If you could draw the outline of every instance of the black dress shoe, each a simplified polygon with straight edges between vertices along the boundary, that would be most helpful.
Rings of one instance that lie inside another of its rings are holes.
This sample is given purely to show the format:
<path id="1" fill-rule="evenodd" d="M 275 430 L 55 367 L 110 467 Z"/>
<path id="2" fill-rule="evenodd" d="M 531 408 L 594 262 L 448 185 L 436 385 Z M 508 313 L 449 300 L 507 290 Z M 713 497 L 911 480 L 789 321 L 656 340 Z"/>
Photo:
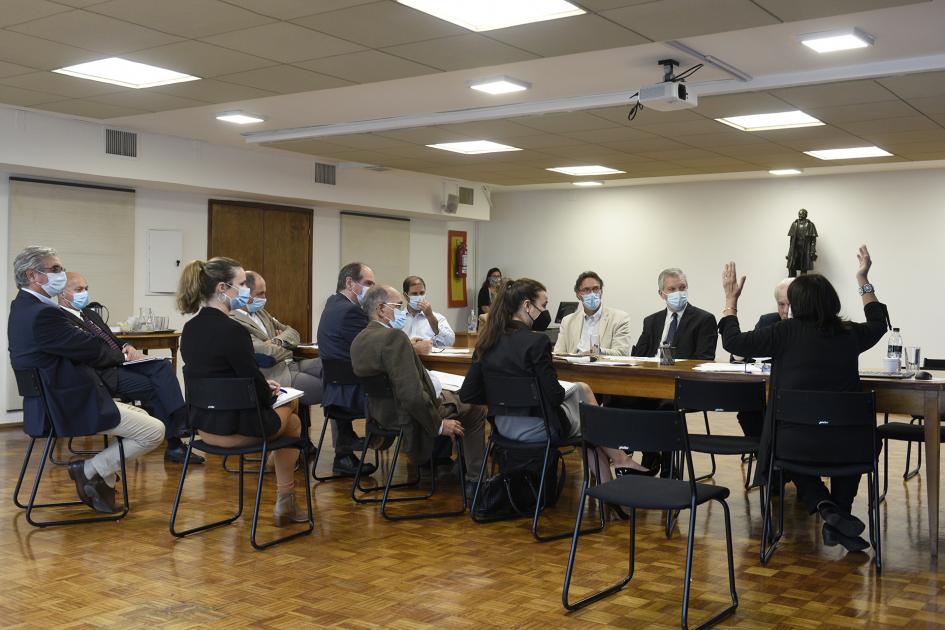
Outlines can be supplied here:
<path id="1" fill-rule="evenodd" d="M 176 446 L 168 446 L 164 453 L 164 461 L 166 462 L 183 463 L 185 459 L 187 450 L 187 446 L 183 444 Z M 190 464 L 202 464 L 206 461 L 204 457 L 195 453 L 191 453 Z"/>
<path id="2" fill-rule="evenodd" d="M 850 514 L 844 513 L 833 501 L 822 501 L 817 505 L 818 511 L 825 522 L 827 524 L 844 536 L 852 538 L 858 537 L 865 530 L 865 524 L 858 518 Z"/>
<path id="3" fill-rule="evenodd" d="M 822 529 L 822 536 L 825 546 L 831 546 L 842 545 L 850 552 L 860 552 L 866 550 L 870 545 L 863 537 L 843 535 L 839 530 L 824 522 Z"/>
<path id="4" fill-rule="evenodd" d="M 69 476 L 75 483 L 77 494 L 79 499 L 90 507 L 92 507 L 92 501 L 85 490 L 85 486 L 91 481 L 85 476 L 84 469 L 85 460 L 78 460 L 69 463 L 68 468 Z"/>
<path id="5" fill-rule="evenodd" d="M 636 475 L 645 476 L 655 476 L 659 470 L 659 468 L 654 469 L 640 470 L 628 467 L 615 467 L 614 472 L 616 477 Z"/>
<path id="6" fill-rule="evenodd" d="M 359 459 L 353 453 L 345 455 L 336 455 L 333 462 L 332 473 L 337 476 L 348 476 L 352 477 L 358 472 Z M 369 463 L 364 463 L 361 467 L 361 475 L 372 475 L 376 470 L 376 465 Z"/>
<path id="7" fill-rule="evenodd" d="M 123 508 L 119 507 L 116 500 L 116 492 L 114 488 L 107 485 L 99 475 L 96 475 L 85 484 L 85 491 L 91 501 L 91 505 L 94 510 L 104 513 L 114 513 L 121 512 Z"/>

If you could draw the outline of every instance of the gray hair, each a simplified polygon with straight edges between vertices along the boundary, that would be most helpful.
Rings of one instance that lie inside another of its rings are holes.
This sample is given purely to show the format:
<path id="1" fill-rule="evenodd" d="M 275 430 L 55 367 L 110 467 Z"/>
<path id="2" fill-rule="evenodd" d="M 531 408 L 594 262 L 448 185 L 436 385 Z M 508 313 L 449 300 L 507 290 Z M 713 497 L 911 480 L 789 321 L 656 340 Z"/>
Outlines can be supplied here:
<path id="1" fill-rule="evenodd" d="M 793 282 L 794 278 L 788 277 L 780 281 L 775 287 L 774 292 L 774 296 L 777 301 L 778 298 L 778 291 L 782 288 L 786 288 Z"/>
<path id="2" fill-rule="evenodd" d="M 658 279 L 658 289 L 662 291 L 663 289 L 665 276 L 669 276 L 679 277 L 686 278 L 685 273 L 679 268 L 667 268 L 660 272 Z"/>
<path id="3" fill-rule="evenodd" d="M 362 306 L 363 310 L 369 319 L 373 319 L 378 306 L 388 302 L 389 296 L 394 295 L 399 296 L 399 293 L 393 287 L 385 285 L 375 285 L 369 289 L 366 295 Z"/>
<path id="4" fill-rule="evenodd" d="M 57 256 L 56 250 L 50 247 L 34 246 L 28 246 L 21 251 L 14 259 L 14 268 L 15 280 L 17 288 L 22 288 L 28 286 L 29 282 L 26 275 L 28 270 L 38 270 L 42 268 L 42 264 L 44 259 L 51 256 Z"/>

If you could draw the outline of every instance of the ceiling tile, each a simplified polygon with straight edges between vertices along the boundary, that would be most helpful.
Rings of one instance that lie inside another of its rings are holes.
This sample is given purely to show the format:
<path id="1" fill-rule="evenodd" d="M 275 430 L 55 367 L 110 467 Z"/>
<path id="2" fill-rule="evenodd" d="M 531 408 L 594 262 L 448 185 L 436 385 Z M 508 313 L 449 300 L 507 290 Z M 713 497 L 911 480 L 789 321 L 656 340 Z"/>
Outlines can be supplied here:
<path id="1" fill-rule="evenodd" d="M 781 146 L 802 151 L 822 149 L 843 148 L 861 146 L 868 144 L 864 139 L 835 127 L 826 126 L 753 132 Z"/>
<path id="2" fill-rule="evenodd" d="M 331 142 L 338 145 L 354 149 L 367 149 L 372 150 L 401 147 L 415 147 L 415 145 L 399 140 L 375 134 L 368 133 L 364 134 L 350 134 L 334 136 L 329 137 Z"/>
<path id="3" fill-rule="evenodd" d="M 36 107 L 39 109 L 90 118 L 105 119 L 137 115 L 148 112 L 141 110 L 100 103 L 96 103 L 86 100 L 76 99 L 44 104 Z"/>
<path id="4" fill-rule="evenodd" d="M 367 5 L 361 5 L 345 9 L 294 20 L 295 23 L 371 48 L 381 48 L 453 35 L 459 35 L 470 32 L 463 28 L 396 2 L 384 2 Z"/>
<path id="5" fill-rule="evenodd" d="M 236 5 L 261 14 L 284 20 L 291 20 L 299 17 L 341 9 L 368 3 L 377 2 L 377 0 L 318 0 L 314 2 L 310 0 L 227 0 L 229 4 Z"/>
<path id="6" fill-rule="evenodd" d="M 281 65 L 239 73 L 219 76 L 218 80 L 262 89 L 281 94 L 287 94 L 326 89 L 351 85 L 351 82 L 287 65 Z"/>
<path id="7" fill-rule="evenodd" d="M 945 95 L 945 71 L 905 75 L 878 79 L 878 83 L 893 91 L 898 96 L 906 99 Z"/>
<path id="8" fill-rule="evenodd" d="M 621 127 L 612 127 L 593 130 L 559 132 L 562 136 L 583 142 L 594 143 L 630 141 L 656 138 L 653 134 L 626 126 Z"/>
<path id="9" fill-rule="evenodd" d="M 912 116 L 916 115 L 916 110 L 903 101 L 897 100 L 822 108 L 811 108 L 805 112 L 826 123 L 842 126 L 846 123 L 885 118 Z"/>
<path id="10" fill-rule="evenodd" d="M 927 129 L 919 131 L 878 131 L 861 134 L 864 138 L 880 146 L 910 143 L 935 141 L 940 143 L 945 147 L 945 129 L 940 128 L 938 129 Z"/>
<path id="11" fill-rule="evenodd" d="M 509 142 L 514 142 L 515 146 L 524 149 L 541 149 L 545 147 L 562 146 L 567 146 L 572 145 L 576 142 L 574 138 L 551 134 L 546 134 L 526 136 L 516 136 L 513 138 L 509 138 Z"/>
<path id="12" fill-rule="evenodd" d="M 786 22 L 803 20 L 901 6 L 923 2 L 928 0 L 831 0 L 826 2 L 822 0 L 754 0 L 758 5 L 774 14 Z"/>
<path id="13" fill-rule="evenodd" d="M 942 128 L 937 123 L 925 116 L 909 116 L 911 117 L 887 118 L 849 123 L 839 125 L 848 132 L 858 135 L 868 133 L 898 132 L 921 131 L 932 131 Z"/>
<path id="14" fill-rule="evenodd" d="M 87 99 L 91 102 L 101 103 L 110 105 L 154 112 L 202 106 L 208 105 L 204 101 L 182 98 L 146 90 L 129 90 L 125 92 L 91 97 Z"/>
<path id="15" fill-rule="evenodd" d="M 914 98 L 908 100 L 908 103 L 924 114 L 940 114 L 945 113 L 945 96 L 935 96 L 937 97 Z"/>
<path id="16" fill-rule="evenodd" d="M 687 135 L 694 134 L 719 133 L 724 130 L 725 125 L 714 120 L 704 119 L 684 122 L 678 122 L 647 126 L 645 130 L 656 135 L 671 138 L 679 138 L 684 140 Z"/>
<path id="17" fill-rule="evenodd" d="M 584 9 L 597 12 L 629 6 L 639 4 L 644 4 L 655 0 L 578 0 L 578 4 Z"/>
<path id="18" fill-rule="evenodd" d="M 5 27 L 71 10 L 67 7 L 51 3 L 44 0 L 1 0 L 0 5 L 0 27 Z"/>
<path id="19" fill-rule="evenodd" d="M 788 111 L 796 108 L 782 100 L 765 92 L 749 92 L 751 93 L 736 94 L 699 98 L 698 113 L 709 118 L 717 118 Z"/>
<path id="20" fill-rule="evenodd" d="M 93 52 L 6 30 L 0 30 L 0 59 L 12 63 L 43 69 L 53 69 L 97 59 L 102 55 Z"/>
<path id="21" fill-rule="evenodd" d="M 105 1 L 103 0 L 53 0 L 55 3 L 71 7 L 78 8 L 82 8 L 90 6 Z"/>
<path id="22" fill-rule="evenodd" d="M 535 55 L 487 38 L 477 34 L 458 35 L 434 40 L 396 46 L 386 49 L 387 52 L 433 67 L 448 71 L 503 64 L 537 58 Z"/>
<path id="23" fill-rule="evenodd" d="M 411 77 L 438 72 L 437 69 L 375 50 L 357 52 L 296 63 L 295 65 L 357 83 L 367 83 Z"/>
<path id="24" fill-rule="evenodd" d="M 676 149 L 659 151 L 643 152 L 639 152 L 638 155 L 647 158 L 665 161 L 680 162 L 683 160 L 697 160 L 702 159 L 706 160 L 720 157 L 719 155 L 707 150 L 696 148 L 684 148 L 682 149 Z"/>
<path id="25" fill-rule="evenodd" d="M 716 133 L 696 134 L 687 134 L 681 138 L 687 145 L 715 150 L 716 147 L 768 144 L 768 140 L 753 133 L 742 132 L 732 129 L 729 131 L 722 130 Z"/>
<path id="26" fill-rule="evenodd" d="M 871 79 L 854 81 L 778 89 L 771 92 L 775 96 L 803 110 L 843 105 L 849 105 L 894 100 L 898 97 Z"/>
<path id="27" fill-rule="evenodd" d="M 736 30 L 780 23 L 777 19 L 749 0 L 713 0 L 709 2 L 702 0 L 663 0 L 601 12 L 603 16 L 655 41 L 661 41 Z"/>
<path id="28" fill-rule="evenodd" d="M 22 88 L 54 94 L 70 98 L 84 98 L 90 96 L 132 90 L 116 85 L 82 79 L 50 72 L 36 72 L 3 79 L 4 84 Z"/>
<path id="29" fill-rule="evenodd" d="M 211 80 L 203 80 L 156 87 L 148 90 L 164 94 L 213 103 L 224 103 L 258 98 L 275 95 L 274 93 L 256 88 Z"/>
<path id="30" fill-rule="evenodd" d="M 0 103 L 17 106 L 32 106 L 41 103 L 51 102 L 61 100 L 60 96 L 4 85 L 0 82 Z"/>
<path id="31" fill-rule="evenodd" d="M 91 11 L 186 38 L 198 38 L 269 23 L 274 19 L 216 0 L 112 0 L 89 7 Z"/>
<path id="32" fill-rule="evenodd" d="M 353 52 L 363 50 L 361 46 L 290 23 L 280 22 L 232 32 L 207 38 L 204 41 L 235 50 L 288 63 Z"/>
<path id="33" fill-rule="evenodd" d="M 540 151 L 554 157 L 555 161 L 561 163 L 568 162 L 572 163 L 579 162 L 607 165 L 605 160 L 609 157 L 619 158 L 623 157 L 623 152 L 618 150 L 600 145 L 590 144 L 577 144 L 573 145 L 560 147 L 550 147 L 542 148 Z M 554 164 L 551 166 L 556 166 L 559 164 Z"/>
<path id="34" fill-rule="evenodd" d="M 462 135 L 482 139 L 494 140 L 499 137 L 507 139 L 523 136 L 530 136 L 535 134 L 535 129 L 504 120 L 488 120 L 444 125 L 439 128 Z"/>
<path id="35" fill-rule="evenodd" d="M 108 17 L 82 11 L 70 11 L 11 27 L 11 30 L 60 43 L 108 54 L 119 54 L 135 50 L 168 44 L 180 40 L 177 37 Z"/>
<path id="36" fill-rule="evenodd" d="M 550 57 L 589 51 L 629 46 L 649 42 L 649 40 L 619 25 L 592 14 L 563 18 L 500 29 L 486 33 L 488 37 L 517 47 L 544 57 Z"/>
<path id="37" fill-rule="evenodd" d="M 36 69 L 29 67 L 0 61 L 0 78 L 31 73 L 36 71 Z"/>
<path id="38" fill-rule="evenodd" d="M 663 112 L 643 109 L 632 122 L 628 120 L 630 105 L 625 106 L 615 107 L 596 110 L 590 110 L 595 116 L 617 122 L 623 125 L 628 125 L 632 127 L 645 130 L 649 127 L 675 123 L 698 121 L 706 121 L 705 117 L 692 110 L 682 110 Z"/>
<path id="39" fill-rule="evenodd" d="M 205 78 L 245 71 L 274 65 L 273 61 L 197 41 L 186 41 L 127 54 L 125 57 L 132 60 L 159 66 L 200 77 Z"/>
<path id="40" fill-rule="evenodd" d="M 510 120 L 524 126 L 552 133 L 561 133 L 594 130 L 614 127 L 613 123 L 586 112 L 579 112 L 554 113 L 532 116 L 514 118 Z"/>
<path id="41" fill-rule="evenodd" d="M 652 139 L 644 139 L 629 141 L 604 142 L 600 145 L 619 151 L 634 154 L 652 151 L 659 151 L 666 150 L 691 148 L 680 142 L 665 138 L 655 137 Z"/>
<path id="42" fill-rule="evenodd" d="M 463 136 L 454 132 L 438 127 L 426 127 L 385 131 L 376 135 L 397 139 L 416 144 L 423 145 L 457 141 L 472 140 L 477 139 L 467 136 Z"/>
<path id="43" fill-rule="evenodd" d="M 335 152 L 342 152 L 350 149 L 318 139 L 312 139 L 310 140 L 304 140 L 269 143 L 265 143 L 264 146 L 314 155 L 326 155 Z"/>
<path id="44" fill-rule="evenodd" d="M 414 159 L 433 160 L 440 152 L 420 144 L 401 142 L 401 144 L 395 146 L 391 146 L 375 149 L 381 153 L 400 158 Z"/>

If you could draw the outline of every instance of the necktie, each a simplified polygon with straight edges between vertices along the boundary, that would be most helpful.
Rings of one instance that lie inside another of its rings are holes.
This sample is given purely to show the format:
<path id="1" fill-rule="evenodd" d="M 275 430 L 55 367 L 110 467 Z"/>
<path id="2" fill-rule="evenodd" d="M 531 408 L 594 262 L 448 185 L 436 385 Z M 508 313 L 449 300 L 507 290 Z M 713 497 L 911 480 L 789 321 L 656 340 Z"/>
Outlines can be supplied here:
<path id="1" fill-rule="evenodd" d="M 96 335 L 103 339 L 111 349 L 120 351 L 121 347 L 117 344 L 113 338 L 92 320 L 88 317 L 84 311 L 81 312 L 82 318 L 88 328 Z"/>
<path id="2" fill-rule="evenodd" d="M 671 322 L 668 329 L 666 338 L 663 343 L 672 346 L 676 333 L 678 325 L 678 313 L 673 313 L 672 315 Z"/>

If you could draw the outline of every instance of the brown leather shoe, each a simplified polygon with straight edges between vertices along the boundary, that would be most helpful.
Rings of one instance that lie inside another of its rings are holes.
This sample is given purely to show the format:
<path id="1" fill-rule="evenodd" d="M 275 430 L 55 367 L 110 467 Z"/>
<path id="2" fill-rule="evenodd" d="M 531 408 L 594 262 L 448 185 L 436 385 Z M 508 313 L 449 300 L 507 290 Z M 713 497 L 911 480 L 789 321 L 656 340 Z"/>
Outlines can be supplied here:
<path id="1" fill-rule="evenodd" d="M 307 512 L 299 507 L 296 502 L 294 492 L 278 495 L 273 514 L 273 522 L 276 527 L 283 527 L 291 523 L 303 523 L 308 522 L 308 517 Z"/>
<path id="2" fill-rule="evenodd" d="M 115 513 L 120 512 L 124 509 L 118 506 L 116 500 L 116 493 L 115 489 L 107 485 L 102 477 L 97 474 L 87 481 L 84 488 L 87 495 L 91 501 L 91 507 L 98 512 L 107 513 Z"/>
<path id="3" fill-rule="evenodd" d="M 75 482 L 76 490 L 79 499 L 90 507 L 93 507 L 92 500 L 86 492 L 85 487 L 91 481 L 85 476 L 84 469 L 85 460 L 78 460 L 69 463 L 68 468 L 69 477 Z"/>

